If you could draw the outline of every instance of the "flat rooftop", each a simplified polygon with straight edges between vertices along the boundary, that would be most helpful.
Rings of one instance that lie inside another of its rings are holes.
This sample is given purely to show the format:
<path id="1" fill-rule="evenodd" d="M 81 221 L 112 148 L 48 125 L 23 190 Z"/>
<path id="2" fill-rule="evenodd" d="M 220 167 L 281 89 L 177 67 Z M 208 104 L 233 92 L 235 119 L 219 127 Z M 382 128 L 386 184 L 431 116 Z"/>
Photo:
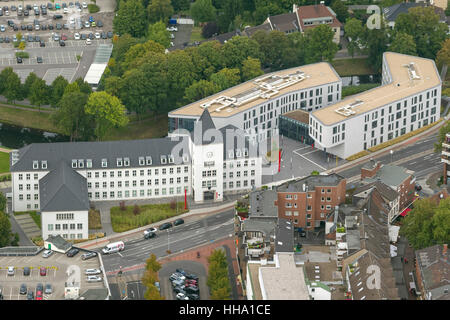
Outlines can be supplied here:
<path id="1" fill-rule="evenodd" d="M 259 270 L 262 280 L 261 287 L 263 287 L 268 300 L 309 300 L 309 294 L 305 279 L 303 268 L 296 266 L 293 253 L 282 253 L 278 254 L 279 267 L 261 267 Z"/>
<path id="2" fill-rule="evenodd" d="M 341 79 L 329 63 L 323 62 L 317 63 L 288 69 L 266 74 L 230 88 L 213 95 L 170 112 L 169 115 L 174 116 L 187 116 L 200 117 L 206 107 L 210 113 L 211 117 L 228 117 L 251 108 L 264 102 L 292 91 L 297 91 L 339 81 Z M 263 93 L 259 94 L 258 90 Z"/>
<path id="3" fill-rule="evenodd" d="M 384 52 L 384 58 L 388 66 L 392 81 L 391 83 L 372 89 L 345 99 L 337 103 L 323 108 L 313 112 L 312 115 L 325 125 L 331 125 L 391 103 L 404 98 L 437 86 L 441 84 L 441 80 L 433 60 L 391 52 Z M 355 107 L 345 107 L 353 104 Z"/>

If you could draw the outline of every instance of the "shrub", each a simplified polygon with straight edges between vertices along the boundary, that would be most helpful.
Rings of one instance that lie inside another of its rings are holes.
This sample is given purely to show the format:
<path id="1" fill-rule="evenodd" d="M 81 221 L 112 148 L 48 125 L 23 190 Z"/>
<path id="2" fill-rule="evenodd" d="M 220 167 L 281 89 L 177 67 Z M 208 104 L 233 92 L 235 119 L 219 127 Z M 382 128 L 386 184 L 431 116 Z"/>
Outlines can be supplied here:
<path id="1" fill-rule="evenodd" d="M 140 207 L 136 204 L 135 203 L 133 210 L 134 215 L 138 215 L 140 212 Z"/>
<path id="2" fill-rule="evenodd" d="M 0 182 L 11 181 L 11 174 L 7 174 L 7 175 L 0 176 Z"/>
<path id="3" fill-rule="evenodd" d="M 95 4 L 88 4 L 88 9 L 89 13 L 96 13 L 100 11 L 100 8 Z"/>
<path id="4" fill-rule="evenodd" d="M 101 216 L 99 210 L 96 210 L 91 208 L 91 210 L 89 210 L 88 217 L 88 223 L 89 229 L 101 229 L 102 227 L 101 220 Z"/>
<path id="5" fill-rule="evenodd" d="M 44 239 L 43 241 L 42 237 L 38 236 L 40 237 L 35 237 L 31 239 L 34 244 L 38 246 L 43 246 L 44 244 Z"/>
<path id="6" fill-rule="evenodd" d="M 346 160 L 348 161 L 352 161 L 367 155 L 371 153 L 370 152 L 366 150 L 364 150 L 360 152 L 348 157 Z"/>
<path id="7" fill-rule="evenodd" d="M 121 211 L 125 211 L 127 209 L 125 205 L 125 201 L 121 201 L 119 204 L 119 206 Z"/>
<path id="8" fill-rule="evenodd" d="M 29 58 L 29 53 L 25 52 L 16 52 L 15 55 L 16 57 L 25 58 Z"/>
<path id="9" fill-rule="evenodd" d="M 213 36 L 214 34 L 218 34 L 219 33 L 219 29 L 216 23 L 214 22 L 207 22 L 209 23 L 204 24 L 202 28 L 202 36 L 205 38 L 209 38 Z"/>
<path id="10" fill-rule="evenodd" d="M 176 204 L 175 200 L 172 200 L 170 203 L 170 208 L 173 210 L 177 209 L 176 208 Z"/>

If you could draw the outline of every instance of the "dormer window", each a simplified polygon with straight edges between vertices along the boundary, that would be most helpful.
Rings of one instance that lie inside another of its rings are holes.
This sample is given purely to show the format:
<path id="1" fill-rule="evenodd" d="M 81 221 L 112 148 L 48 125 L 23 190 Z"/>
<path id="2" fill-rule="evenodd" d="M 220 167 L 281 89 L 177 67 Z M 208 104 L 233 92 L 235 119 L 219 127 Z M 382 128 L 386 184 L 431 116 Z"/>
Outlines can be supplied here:
<path id="1" fill-rule="evenodd" d="M 84 160 L 83 159 L 79 159 L 78 162 L 78 167 L 80 168 L 84 168 Z"/>
<path id="2" fill-rule="evenodd" d="M 72 160 L 72 168 L 77 168 L 77 160 Z"/>
<path id="3" fill-rule="evenodd" d="M 142 165 L 140 166 L 145 165 L 145 161 L 144 157 L 139 157 L 139 165 Z"/>
<path id="4" fill-rule="evenodd" d="M 107 159 L 102 159 L 101 163 L 101 167 L 105 168 L 106 166 L 107 168 Z"/>
<path id="5" fill-rule="evenodd" d="M 147 156 L 146 159 L 146 164 L 148 165 L 152 165 L 152 160 L 151 156 Z"/>
<path id="6" fill-rule="evenodd" d="M 117 158 L 117 167 L 122 167 L 123 164 L 122 159 L 123 158 Z"/>
<path id="7" fill-rule="evenodd" d="M 87 159 L 86 162 L 86 167 L 88 168 L 92 168 L 92 159 Z"/>
<path id="8" fill-rule="evenodd" d="M 184 154 L 183 157 L 183 162 L 186 163 L 187 163 L 189 159 L 187 154 Z"/>
<path id="9" fill-rule="evenodd" d="M 228 154 L 230 159 L 233 159 L 234 157 L 234 151 L 232 150 L 230 150 Z"/>
<path id="10" fill-rule="evenodd" d="M 237 149 L 236 150 L 236 157 L 240 158 L 241 156 L 241 150 Z"/>
<path id="11" fill-rule="evenodd" d="M 248 150 L 246 147 L 244 150 L 244 157 L 248 157 Z"/>
<path id="12" fill-rule="evenodd" d="M 38 161 L 33 161 L 33 169 L 38 169 L 39 167 Z"/>
<path id="13" fill-rule="evenodd" d="M 130 161 L 129 158 L 124 158 L 124 166 L 129 166 L 130 165 Z"/>
<path id="14" fill-rule="evenodd" d="M 168 158 L 168 162 L 170 163 L 174 163 L 174 157 L 171 155 L 169 155 Z"/>
<path id="15" fill-rule="evenodd" d="M 41 161 L 41 168 L 43 169 L 47 169 L 47 161 L 43 160 L 45 161 Z"/>
<path id="16" fill-rule="evenodd" d="M 166 164 L 167 163 L 167 159 L 166 156 L 162 155 L 161 158 L 161 164 Z"/>

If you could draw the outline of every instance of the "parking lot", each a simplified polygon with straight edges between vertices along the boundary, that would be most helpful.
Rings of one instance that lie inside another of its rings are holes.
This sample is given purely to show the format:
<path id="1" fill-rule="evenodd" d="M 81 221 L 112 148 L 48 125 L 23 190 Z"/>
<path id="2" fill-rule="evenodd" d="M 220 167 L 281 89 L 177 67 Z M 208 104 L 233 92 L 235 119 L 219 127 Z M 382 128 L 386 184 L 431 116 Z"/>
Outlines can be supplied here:
<path id="1" fill-rule="evenodd" d="M 88 289 L 100 288 L 104 288 L 104 281 L 92 283 L 86 282 L 85 269 L 93 268 L 100 269 L 100 264 L 98 258 L 93 258 L 84 261 L 81 259 L 82 251 L 72 258 L 60 253 L 55 253 L 47 258 L 42 258 L 42 252 L 35 256 L 21 257 L 0 257 L 0 287 L 2 291 L 4 300 L 26 300 L 28 295 L 19 293 L 21 284 L 26 284 L 28 291 L 32 290 L 36 294 L 36 285 L 41 282 L 44 286 L 49 282 L 52 286 L 53 294 L 43 295 L 43 300 L 60 300 L 64 299 L 64 290 L 66 282 L 80 282 L 80 295 Z M 14 275 L 8 275 L 7 270 L 12 265 L 15 269 Z M 30 267 L 30 275 L 24 275 L 24 267 Z M 40 273 L 41 266 L 46 269 L 46 275 L 41 277 Z M 69 275 L 66 271 L 76 270 Z"/>

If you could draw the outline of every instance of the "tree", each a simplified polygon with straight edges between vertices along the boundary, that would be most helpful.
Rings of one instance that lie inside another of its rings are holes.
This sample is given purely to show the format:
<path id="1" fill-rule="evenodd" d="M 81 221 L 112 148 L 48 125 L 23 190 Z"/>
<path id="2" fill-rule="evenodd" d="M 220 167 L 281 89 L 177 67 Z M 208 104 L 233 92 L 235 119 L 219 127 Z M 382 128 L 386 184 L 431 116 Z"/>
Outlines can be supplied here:
<path id="1" fill-rule="evenodd" d="M 22 93 L 24 98 L 28 98 L 30 94 L 32 84 L 38 79 L 39 79 L 35 73 L 33 72 L 31 72 L 27 77 L 24 84 L 23 83 L 23 88 Z"/>
<path id="2" fill-rule="evenodd" d="M 146 270 L 151 270 L 154 272 L 158 272 L 162 267 L 161 263 L 158 262 L 156 257 L 155 254 L 151 254 L 151 255 L 146 261 Z"/>
<path id="3" fill-rule="evenodd" d="M 42 79 L 36 79 L 33 83 L 30 89 L 29 99 L 31 104 L 36 105 L 39 107 L 47 102 L 49 95 L 49 88 L 46 84 L 46 82 Z"/>
<path id="4" fill-rule="evenodd" d="M 83 80 L 84 79 L 80 77 L 75 80 L 75 81 L 78 85 L 80 90 L 80 92 L 84 93 L 89 95 L 89 94 L 93 92 L 91 86 L 87 82 Z"/>
<path id="5" fill-rule="evenodd" d="M 148 110 L 148 104 L 147 97 L 148 99 L 147 86 L 147 79 L 145 74 L 142 70 L 138 69 L 132 69 L 125 73 L 121 84 L 120 95 L 119 95 L 121 99 L 126 106 L 127 110 L 136 112 L 138 117 L 143 114 Z"/>
<path id="6" fill-rule="evenodd" d="M 365 45 L 366 49 L 365 50 L 368 54 L 368 58 L 367 60 L 369 65 L 378 72 L 382 71 L 381 70 L 382 62 L 382 58 L 383 54 L 387 49 L 388 38 L 386 32 L 386 30 L 383 25 L 380 29 L 374 29 L 368 30 L 370 29 L 365 28 Z"/>
<path id="7" fill-rule="evenodd" d="M 161 45 L 165 48 L 168 48 L 170 45 L 170 32 L 166 30 L 166 24 L 161 21 L 158 22 L 153 24 L 149 25 L 147 34 L 147 38 L 148 40 L 152 40 L 157 43 Z"/>
<path id="8" fill-rule="evenodd" d="M 175 12 L 185 11 L 189 10 L 190 4 L 190 0 L 171 0 L 171 3 Z"/>
<path id="9" fill-rule="evenodd" d="M 156 257 L 153 253 L 146 261 L 146 266 L 143 278 L 142 277 L 142 282 L 146 289 L 144 296 L 146 300 L 164 300 L 164 297 L 161 297 L 160 293 L 155 285 L 155 283 L 159 281 L 157 273 L 161 268 L 161 264 L 157 261 Z"/>
<path id="10" fill-rule="evenodd" d="M 147 10 L 148 19 L 150 23 L 154 23 L 158 21 L 165 21 L 173 14 L 174 10 L 171 4 L 171 0 L 151 0 L 150 4 L 148 5 Z"/>
<path id="11" fill-rule="evenodd" d="M 86 139 L 92 136 L 92 128 L 91 130 L 92 122 L 90 116 L 86 115 L 85 108 L 87 102 L 88 96 L 87 94 L 80 92 L 68 92 L 63 95 L 58 104 L 58 111 L 52 116 L 55 123 L 66 135 L 70 136 L 70 141 L 75 141 L 84 138 Z"/>
<path id="12" fill-rule="evenodd" d="M 222 47 L 222 54 L 225 61 L 225 65 L 229 68 L 241 68 L 242 64 L 248 57 L 259 58 L 261 57 L 260 47 L 258 43 L 254 40 L 247 37 L 241 36 L 235 36 L 230 40 L 225 43 Z"/>
<path id="13" fill-rule="evenodd" d="M 3 211 L 4 212 L 6 208 L 7 203 L 7 199 L 6 198 L 2 192 L 0 192 L 0 211 Z"/>
<path id="14" fill-rule="evenodd" d="M 191 85 L 195 81 L 199 78 L 195 71 L 195 68 L 191 58 L 185 51 L 177 50 L 168 55 L 167 64 L 168 69 L 167 74 L 167 79 L 169 79 L 169 92 L 171 92 L 169 99 L 174 102 L 180 100 L 184 95 L 185 89 Z"/>
<path id="15" fill-rule="evenodd" d="M 150 56 L 151 56 L 155 53 L 164 53 L 164 47 L 152 40 L 149 40 L 144 43 L 140 43 L 133 46 L 129 48 L 125 55 L 122 63 L 123 67 L 123 70 L 129 70 L 135 68 L 148 61 Z"/>
<path id="16" fill-rule="evenodd" d="M 414 203 L 414 207 L 404 219 L 404 223 L 400 231 L 400 232 L 408 238 L 409 242 L 416 250 L 437 244 L 449 243 L 450 239 L 450 198 L 440 200 L 439 204 L 430 199 L 424 199 L 418 200 Z"/>
<path id="17" fill-rule="evenodd" d="M 216 23 L 214 22 L 207 22 L 202 28 L 202 36 L 207 39 L 213 36 L 214 35 L 219 33 L 219 29 Z"/>
<path id="18" fill-rule="evenodd" d="M 184 98 L 187 104 L 194 102 L 209 96 L 219 91 L 216 85 L 213 83 L 209 81 L 205 80 L 200 80 L 195 82 L 187 88 L 186 87 Z"/>
<path id="19" fill-rule="evenodd" d="M 412 36 L 416 45 L 416 49 L 419 56 L 432 59 L 436 59 L 436 53 L 440 50 L 444 40 L 446 40 L 448 28 L 446 24 L 439 22 L 439 16 L 434 11 L 434 7 L 416 7 L 409 9 L 408 14 L 401 14 L 396 18 L 395 30 L 398 32 L 403 32 Z"/>
<path id="20" fill-rule="evenodd" d="M 117 97 L 112 96 L 105 92 L 92 92 L 89 96 L 85 110 L 87 115 L 92 115 L 95 125 L 94 131 L 98 140 L 102 139 L 109 130 L 114 127 L 124 127 L 128 122 L 125 112 L 125 108 Z"/>
<path id="21" fill-rule="evenodd" d="M 226 300 L 230 299 L 231 291 L 230 280 L 228 274 L 228 268 L 227 259 L 224 250 L 216 249 L 208 258 L 209 265 L 208 274 L 207 284 L 210 288 L 211 294 L 212 299 L 222 300 Z"/>
<path id="22" fill-rule="evenodd" d="M 51 106 L 56 107 L 61 99 L 64 93 L 64 91 L 68 84 L 69 84 L 67 80 L 63 77 L 61 76 L 57 76 L 51 85 L 51 96 L 50 100 Z"/>
<path id="23" fill-rule="evenodd" d="M 129 0 L 125 1 L 121 1 L 116 16 L 113 20 L 113 26 L 114 32 L 120 35 L 129 34 L 134 37 L 139 37 L 144 36 L 146 31 L 148 22 L 147 22 L 145 10 L 141 0 Z"/>
<path id="24" fill-rule="evenodd" d="M 348 13 L 347 7 L 345 6 L 341 0 L 334 0 L 331 5 L 331 9 L 336 13 L 336 18 L 341 22 L 345 22 L 347 19 L 349 14 Z"/>
<path id="25" fill-rule="evenodd" d="M 3 93 L 6 98 L 8 102 L 14 102 L 22 97 L 22 89 L 21 82 L 19 77 L 16 73 L 12 72 L 13 73 L 8 73 L 8 77 L 6 79 L 6 84 L 4 88 L 4 92 Z"/>
<path id="26" fill-rule="evenodd" d="M 233 86 L 234 86 L 240 83 L 240 70 L 236 68 L 233 69 L 225 68 L 212 75 L 210 79 L 212 83 L 214 83 L 217 88 L 221 91 Z"/>
<path id="27" fill-rule="evenodd" d="M 81 92 L 80 89 L 80 88 L 77 82 L 74 82 L 69 84 L 65 87 L 63 95 L 68 93 L 75 92 Z"/>
<path id="28" fill-rule="evenodd" d="M 361 38 L 363 37 L 364 29 L 361 20 L 359 20 L 355 18 L 351 18 L 346 20 L 346 22 L 344 26 L 345 33 L 349 41 L 347 48 L 350 55 L 353 57 L 355 52 L 360 51 L 360 46 Z"/>
<path id="29" fill-rule="evenodd" d="M 8 217 L 7 216 L 4 212 L 0 211 L 0 247 L 2 247 L 9 246 L 11 241 L 11 224 Z"/>
<path id="30" fill-rule="evenodd" d="M 115 76 L 111 76 L 105 79 L 105 91 L 110 94 L 118 97 L 121 89 L 122 84 L 122 80 L 121 77 Z"/>
<path id="31" fill-rule="evenodd" d="M 243 63 L 241 71 L 241 75 L 242 81 L 247 81 L 251 79 L 255 78 L 263 74 L 264 73 L 261 69 L 261 62 L 257 59 L 249 57 L 243 62 Z"/>
<path id="32" fill-rule="evenodd" d="M 441 69 L 445 63 L 449 68 L 450 66 L 450 39 L 447 39 L 443 44 L 441 48 L 438 52 L 436 58 L 436 63 L 438 68 Z"/>
<path id="33" fill-rule="evenodd" d="M 4 94 L 7 86 L 7 80 L 10 75 L 14 73 L 13 69 L 11 67 L 7 67 L 1 71 L 0 74 L 0 94 Z"/>
<path id="34" fill-rule="evenodd" d="M 192 5 L 191 3 L 190 11 L 191 15 L 195 22 L 196 23 L 208 22 L 217 20 L 216 19 L 216 9 L 212 4 L 211 0 L 196 0 Z"/>
<path id="35" fill-rule="evenodd" d="M 259 43 L 261 54 L 261 62 L 264 67 L 268 67 L 274 70 L 283 69 L 285 66 L 284 53 L 288 48 L 290 44 L 289 40 L 284 32 L 276 31 L 267 32 L 260 30 L 255 33 L 252 38 Z"/>
<path id="36" fill-rule="evenodd" d="M 124 59 L 126 54 L 130 48 L 138 43 L 138 39 L 134 38 L 130 34 L 126 34 L 121 36 L 118 40 L 114 42 L 114 45 L 112 53 L 112 59 L 114 59 L 114 66 L 110 66 L 113 75 L 121 75 L 123 72 L 121 63 Z"/>
<path id="37" fill-rule="evenodd" d="M 397 32 L 394 38 L 389 47 L 389 51 L 396 52 L 409 55 L 417 55 L 416 49 L 416 45 L 412 36 L 408 34 L 401 32 Z"/>
<path id="38" fill-rule="evenodd" d="M 326 60 L 330 63 L 338 50 L 337 44 L 333 42 L 334 33 L 330 26 L 322 24 L 314 28 L 309 29 L 305 32 L 305 36 L 307 41 L 306 54 L 306 63 L 313 63 L 322 61 Z"/>

